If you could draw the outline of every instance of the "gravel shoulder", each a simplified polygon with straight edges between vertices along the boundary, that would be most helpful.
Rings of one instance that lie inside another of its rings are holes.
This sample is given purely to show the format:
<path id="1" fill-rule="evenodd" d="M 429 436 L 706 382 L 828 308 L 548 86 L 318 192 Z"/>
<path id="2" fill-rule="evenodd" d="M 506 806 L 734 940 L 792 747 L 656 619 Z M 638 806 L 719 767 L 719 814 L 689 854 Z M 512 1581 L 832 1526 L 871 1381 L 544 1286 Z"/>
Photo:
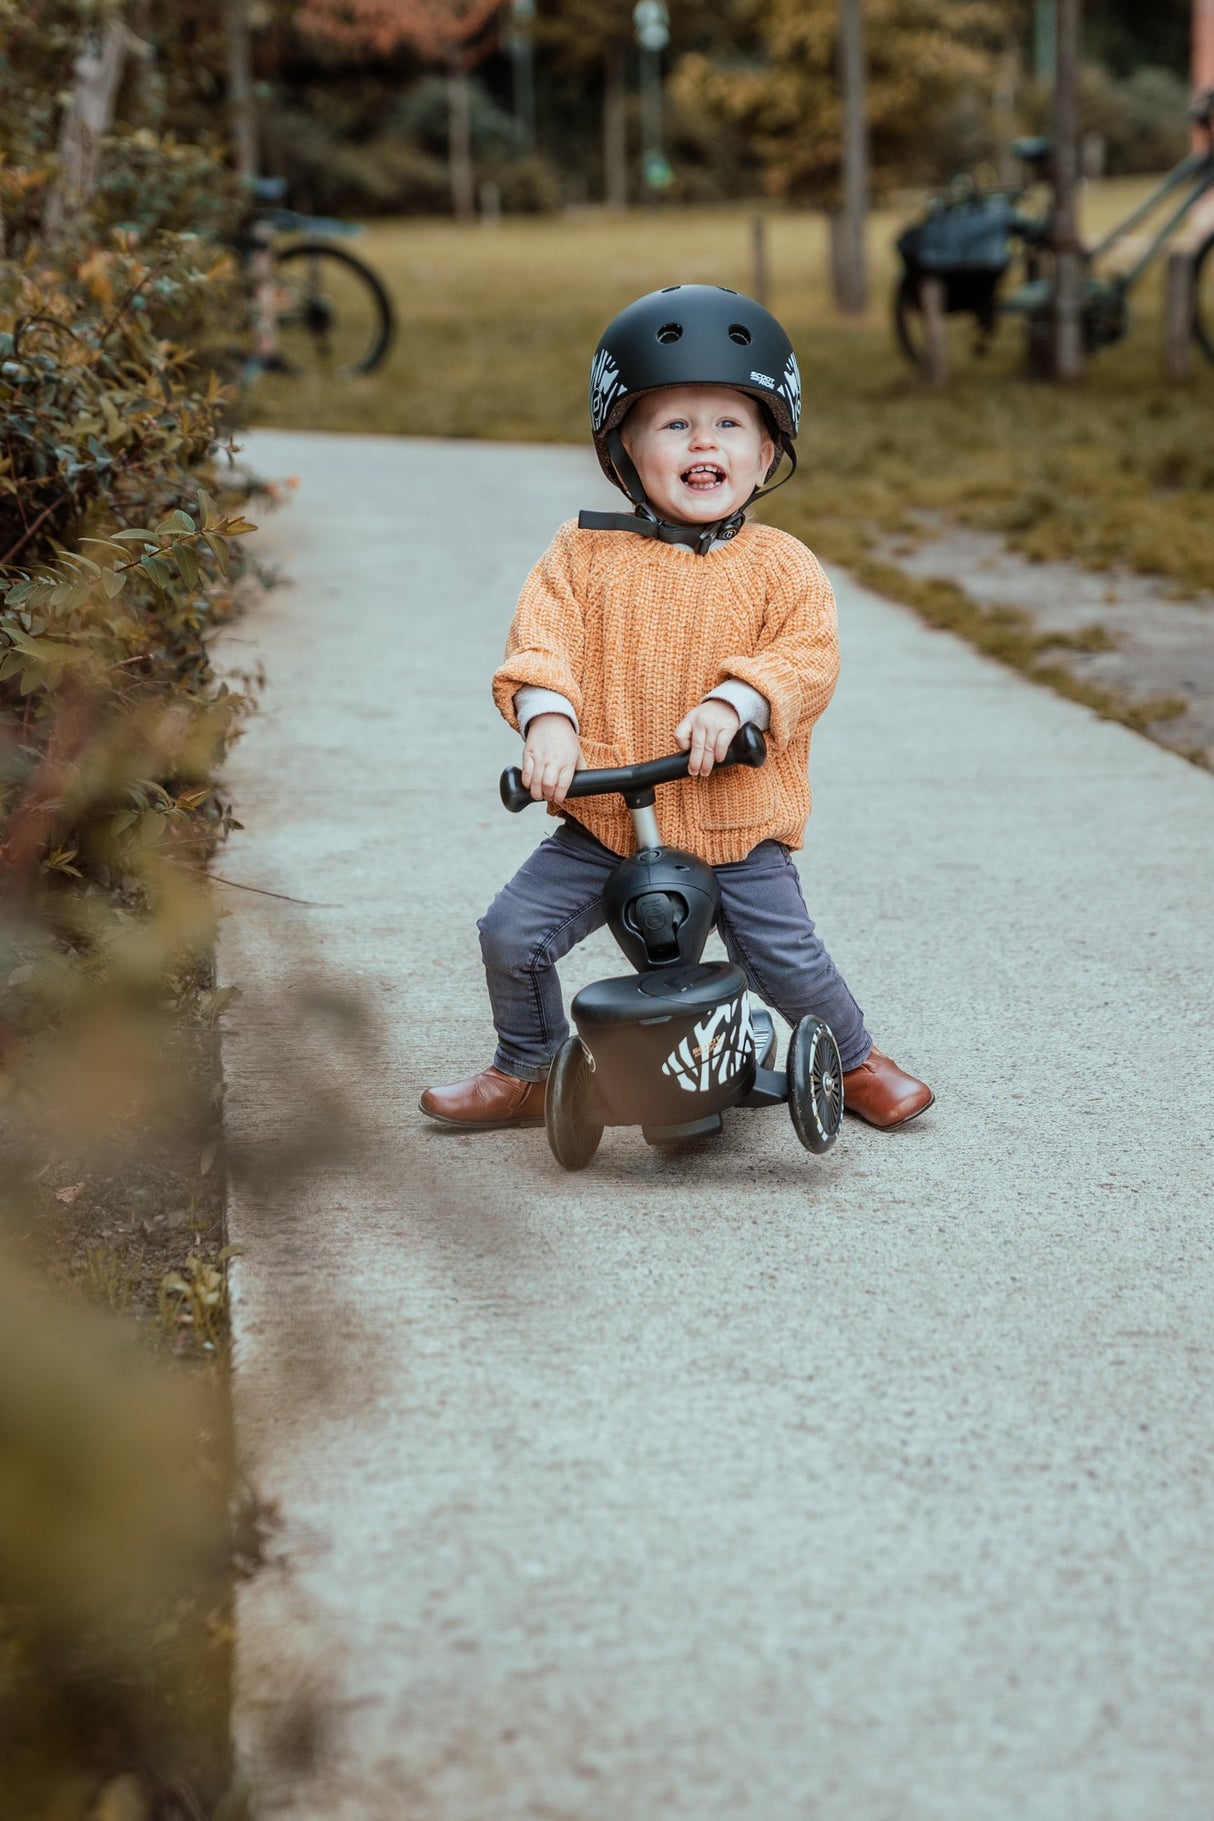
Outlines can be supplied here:
<path id="1" fill-rule="evenodd" d="M 1156 702 L 1168 712 L 1147 722 L 1149 736 L 1165 746 L 1214 766 L 1214 591 L 1182 598 L 1165 578 L 1135 573 L 1126 569 L 1094 571 L 1066 561 L 1029 561 L 1009 548 L 999 536 L 952 522 L 935 513 L 912 514 L 916 537 L 876 537 L 870 554 L 911 576 L 953 582 L 983 608 L 1016 608 L 1033 632 L 1062 635 L 1051 661 L 1062 664 L 1071 674 L 1135 704 Z M 1091 649 L 1082 649 L 1082 640 L 1091 636 Z"/>
<path id="2" fill-rule="evenodd" d="M 256 432 L 249 451 L 260 472 L 301 478 L 260 542 L 289 575 L 242 627 L 232 661 L 265 661 L 266 702 L 230 765 L 240 821 L 223 872 L 259 891 L 229 891 L 220 962 L 245 995 L 226 1035 L 237 1433 L 253 1485 L 279 1513 L 274 1559 L 239 1596 L 236 1749 L 268 1815 L 308 1821 L 638 1821 L 639 1817 L 830 1821 L 1206 1821 L 1214 1756 L 1214 1583 L 1207 1569 L 1214 1298 L 1209 980 L 1213 977 L 1214 777 L 1032 685 L 837 574 L 845 679 L 814 740 L 815 811 L 801 867 L 808 901 L 883 1046 L 934 1084 L 938 1107 L 900 1135 L 854 1125 L 826 1160 L 808 1159 L 779 1112 L 735 1115 L 723 1139 L 668 1156 L 615 1132 L 583 1177 L 561 1175 L 540 1132 L 461 1135 L 423 1128 L 420 1087 L 483 1066 L 491 1048 L 473 922 L 541 834 L 538 812 L 505 816 L 495 782 L 517 748 L 486 693 L 520 579 L 558 521 L 602 498 L 591 456 L 562 448 Z M 564 972 L 568 991 L 620 964 L 598 938 Z"/>

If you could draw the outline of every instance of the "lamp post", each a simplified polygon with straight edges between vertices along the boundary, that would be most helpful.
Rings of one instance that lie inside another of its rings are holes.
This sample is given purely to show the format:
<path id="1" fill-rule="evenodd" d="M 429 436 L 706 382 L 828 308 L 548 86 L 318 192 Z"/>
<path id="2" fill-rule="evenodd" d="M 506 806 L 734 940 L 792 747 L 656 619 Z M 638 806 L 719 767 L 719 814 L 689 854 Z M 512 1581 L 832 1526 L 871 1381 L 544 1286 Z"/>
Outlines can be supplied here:
<path id="1" fill-rule="evenodd" d="M 637 0 L 633 12 L 634 29 L 640 52 L 640 72 L 643 180 L 647 190 L 656 195 L 668 187 L 673 175 L 663 147 L 661 72 L 661 54 L 669 42 L 669 24 L 667 8 L 662 0 Z"/>
<path id="2" fill-rule="evenodd" d="M 534 48 L 532 32 L 536 9 L 535 0 L 510 0 L 507 42 L 512 66 L 513 111 L 524 148 L 529 152 L 535 148 Z"/>

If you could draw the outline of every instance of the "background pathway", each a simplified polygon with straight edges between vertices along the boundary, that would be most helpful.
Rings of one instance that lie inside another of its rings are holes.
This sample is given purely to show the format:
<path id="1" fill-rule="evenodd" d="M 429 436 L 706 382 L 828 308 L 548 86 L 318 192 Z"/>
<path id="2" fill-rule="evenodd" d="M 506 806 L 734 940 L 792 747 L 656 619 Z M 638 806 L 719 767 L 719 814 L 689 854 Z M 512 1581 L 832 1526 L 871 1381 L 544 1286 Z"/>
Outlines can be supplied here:
<path id="1" fill-rule="evenodd" d="M 250 454 L 262 474 L 298 473 L 300 492 L 260 539 L 291 574 L 242 627 L 234 658 L 266 662 L 266 707 L 236 751 L 230 776 L 242 822 L 224 874 L 311 905 L 231 890 L 222 971 L 245 988 L 226 1046 L 235 1183 L 237 1417 L 247 1470 L 278 1515 L 271 1565 L 239 1597 L 238 1745 L 268 1814 L 331 1821 L 665 1820 L 709 1821 L 1207 1821 L 1214 1768 L 1214 1613 L 1209 1446 L 1214 1427 L 1210 1015 L 1214 777 L 1015 678 L 839 578 L 845 678 L 817 736 L 806 894 L 882 1045 L 934 1083 L 939 1107 L 897 1136 L 849 1124 L 829 1159 L 807 1158 L 780 1112 L 735 1115 L 722 1139 L 672 1158 L 614 1132 L 583 1177 L 559 1174 L 541 1132 L 458 1136 L 428 1127 L 414 1108 L 421 1085 L 482 1067 L 491 1047 L 473 923 L 543 830 L 541 813 L 503 814 L 495 780 L 518 749 L 486 692 L 520 579 L 560 519 L 603 497 L 591 456 L 556 449 L 257 433 Z M 359 1146 L 332 1155 L 317 1085 L 346 1106 Z M 569 989 L 619 964 L 599 939 L 565 971 Z"/>

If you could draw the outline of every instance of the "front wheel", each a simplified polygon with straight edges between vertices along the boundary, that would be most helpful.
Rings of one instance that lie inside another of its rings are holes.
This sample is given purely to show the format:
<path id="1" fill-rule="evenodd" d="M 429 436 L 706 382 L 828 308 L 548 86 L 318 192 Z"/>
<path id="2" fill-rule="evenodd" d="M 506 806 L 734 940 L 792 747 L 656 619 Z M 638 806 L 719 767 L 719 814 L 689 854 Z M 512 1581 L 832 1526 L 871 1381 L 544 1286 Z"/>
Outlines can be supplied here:
<path id="1" fill-rule="evenodd" d="M 394 324 L 391 302 L 377 275 L 352 254 L 325 242 L 302 242 L 276 252 L 274 270 L 277 365 L 286 372 L 346 375 L 371 371 L 383 361 L 391 341 Z"/>
<path id="2" fill-rule="evenodd" d="M 1193 268 L 1192 332 L 1197 343 L 1208 360 L 1214 363 L 1214 234 L 1211 234 L 1196 253 Z"/>
<path id="3" fill-rule="evenodd" d="M 787 1063 L 790 1117 L 798 1138 L 804 1147 L 815 1154 L 823 1154 L 835 1144 L 842 1123 L 843 1097 L 841 1060 L 834 1035 L 827 1024 L 813 1015 L 807 1015 L 798 1022 L 791 1035 Z"/>
<path id="4" fill-rule="evenodd" d="M 577 1036 L 571 1036 L 557 1053 L 551 1067 L 545 1096 L 545 1123 L 550 1147 L 557 1162 L 566 1170 L 576 1171 L 585 1167 L 595 1155 L 602 1137 L 603 1124 L 592 1112 L 594 1095 L 590 1069 L 585 1049 Z"/>

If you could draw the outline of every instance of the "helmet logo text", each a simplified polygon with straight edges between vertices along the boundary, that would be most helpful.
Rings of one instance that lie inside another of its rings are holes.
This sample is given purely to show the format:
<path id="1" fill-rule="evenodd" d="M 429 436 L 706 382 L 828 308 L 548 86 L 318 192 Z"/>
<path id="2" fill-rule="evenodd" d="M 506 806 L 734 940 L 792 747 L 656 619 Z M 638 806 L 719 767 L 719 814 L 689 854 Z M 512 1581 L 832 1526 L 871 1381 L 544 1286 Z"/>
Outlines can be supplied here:
<path id="1" fill-rule="evenodd" d="M 590 382 L 590 411 L 593 431 L 597 434 L 604 424 L 616 399 L 628 391 L 621 378 L 619 367 L 607 348 L 599 348 L 592 366 Z"/>

